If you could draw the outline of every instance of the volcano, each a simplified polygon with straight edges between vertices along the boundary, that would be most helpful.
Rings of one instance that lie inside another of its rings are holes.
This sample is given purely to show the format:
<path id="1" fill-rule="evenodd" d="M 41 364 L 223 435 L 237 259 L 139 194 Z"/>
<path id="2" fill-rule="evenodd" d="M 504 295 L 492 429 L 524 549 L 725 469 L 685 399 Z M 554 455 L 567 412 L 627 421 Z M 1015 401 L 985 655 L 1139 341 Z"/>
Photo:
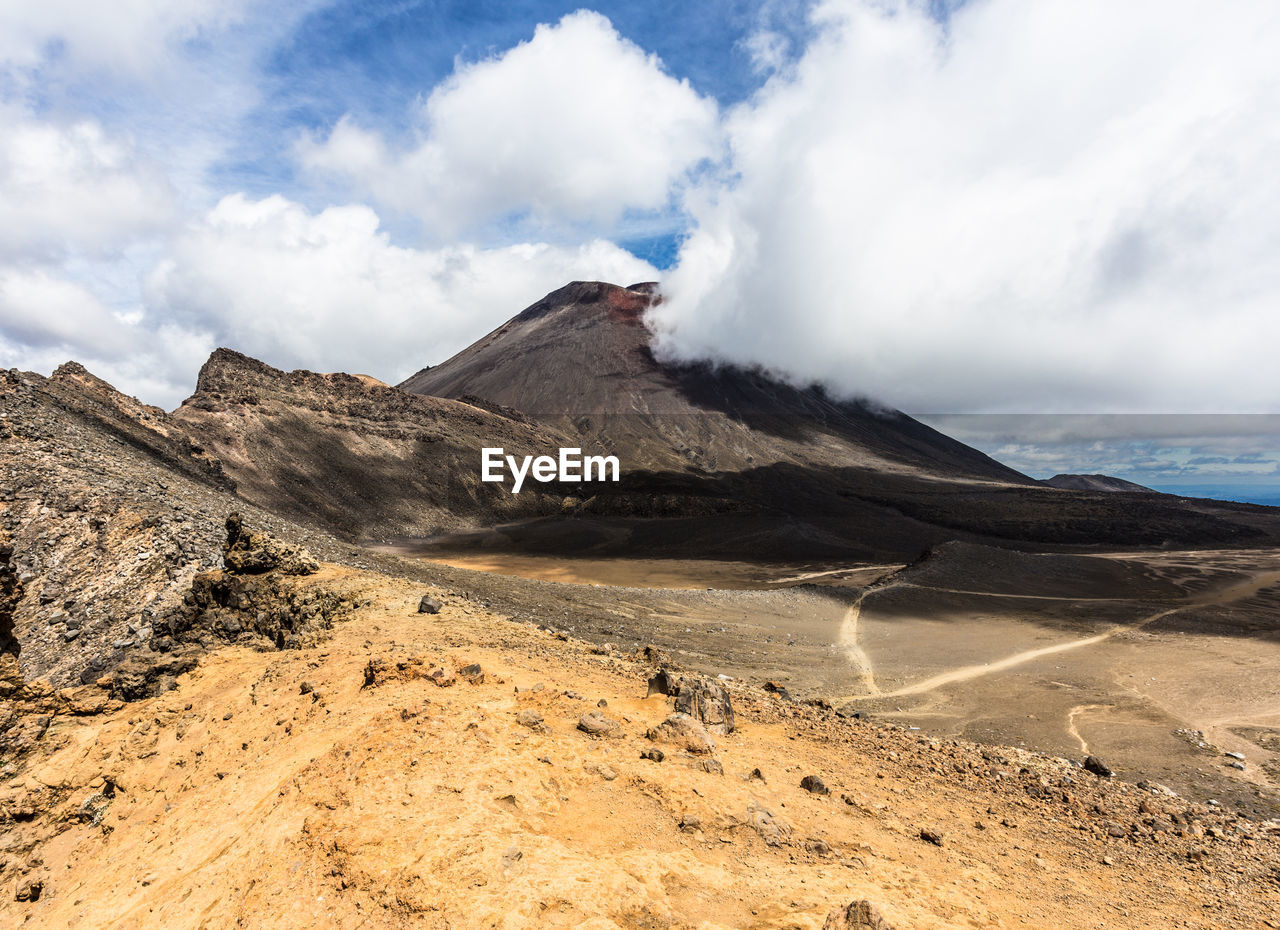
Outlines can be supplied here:
<path id="1" fill-rule="evenodd" d="M 820 387 L 798 387 L 762 372 L 711 364 L 664 364 L 655 357 L 643 314 L 658 298 L 653 282 L 622 287 L 600 282 L 574 282 L 548 295 L 482 339 L 438 366 L 420 371 L 398 386 L 412 393 L 459 399 L 476 398 L 506 407 L 581 437 L 589 446 L 619 455 L 634 470 L 672 469 L 706 475 L 786 463 L 806 467 L 860 467 L 889 472 L 1022 485 L 1033 483 L 1029 478 L 899 412 L 866 402 L 833 400 Z"/>
<path id="2" fill-rule="evenodd" d="M 574 282 L 548 295 L 452 358 L 418 372 L 399 385 L 403 391 L 478 404 L 536 423 L 550 432 L 575 437 L 587 451 L 617 455 L 625 474 L 622 482 L 576 491 L 571 516 L 593 519 L 594 533 L 579 521 L 570 532 L 561 519 L 539 520 L 454 538 L 449 543 L 543 550 L 571 544 L 608 552 L 768 559 L 845 558 L 902 560 L 952 538 L 1001 545 L 1063 546 L 1196 544 L 1233 545 L 1275 533 L 1274 521 L 1251 512 L 1209 505 L 1190 508 L 1156 496 L 1048 487 L 903 414 L 867 400 L 833 398 L 819 386 L 798 386 L 766 372 L 706 362 L 673 364 L 656 357 L 644 314 L 661 296 L 652 282 L 624 287 L 601 282 Z"/>

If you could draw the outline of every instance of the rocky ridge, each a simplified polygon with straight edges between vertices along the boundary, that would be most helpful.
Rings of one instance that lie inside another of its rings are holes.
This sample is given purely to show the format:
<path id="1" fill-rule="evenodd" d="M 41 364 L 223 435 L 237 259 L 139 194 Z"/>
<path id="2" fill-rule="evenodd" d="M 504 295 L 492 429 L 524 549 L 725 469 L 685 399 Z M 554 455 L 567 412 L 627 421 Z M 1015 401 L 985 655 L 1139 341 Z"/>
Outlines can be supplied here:
<path id="1" fill-rule="evenodd" d="M 171 417 L 197 444 L 215 454 L 243 498 L 282 516 L 322 526 L 346 538 L 395 535 L 423 536 L 468 525 L 558 513 L 569 490 L 548 494 L 533 486 L 516 497 L 499 485 L 480 481 L 480 448 L 502 447 L 517 455 L 541 453 L 573 442 L 556 431 L 460 401 L 413 395 L 360 376 L 279 370 L 229 349 L 218 349 L 201 368 L 195 392 Z"/>

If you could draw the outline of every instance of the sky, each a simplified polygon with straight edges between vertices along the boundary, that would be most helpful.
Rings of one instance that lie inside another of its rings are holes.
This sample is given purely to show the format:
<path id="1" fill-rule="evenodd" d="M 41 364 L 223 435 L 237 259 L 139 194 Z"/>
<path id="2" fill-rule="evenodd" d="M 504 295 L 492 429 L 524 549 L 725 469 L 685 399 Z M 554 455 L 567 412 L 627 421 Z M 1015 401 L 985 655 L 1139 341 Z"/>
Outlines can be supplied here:
<path id="1" fill-rule="evenodd" d="M 1280 482 L 1280 305 L 1280 7 L 1269 0 L 783 0 L 569 4 L 538 0 L 116 0 L 0 0 L 0 365 L 44 372 L 73 357 L 126 392 L 170 409 L 190 393 L 200 363 L 221 344 L 284 368 L 362 371 L 393 383 L 452 354 L 570 279 L 661 280 L 665 302 L 651 317 L 662 356 L 759 365 L 782 377 L 915 412 L 1029 474 L 1104 470 L 1147 483 Z"/>

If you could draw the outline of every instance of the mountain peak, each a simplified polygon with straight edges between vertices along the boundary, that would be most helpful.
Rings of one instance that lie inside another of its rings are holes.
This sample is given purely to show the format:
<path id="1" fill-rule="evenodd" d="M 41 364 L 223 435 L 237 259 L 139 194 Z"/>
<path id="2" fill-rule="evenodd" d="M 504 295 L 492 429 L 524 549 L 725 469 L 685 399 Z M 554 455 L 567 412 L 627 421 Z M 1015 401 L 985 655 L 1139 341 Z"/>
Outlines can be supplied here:
<path id="1" fill-rule="evenodd" d="M 225 393 L 242 388 L 248 383 L 260 381 L 264 377 L 274 379 L 282 377 L 283 372 L 259 360 L 229 348 L 218 347 L 209 357 L 201 368 L 197 377 L 196 392 L 210 394 Z"/>
<path id="2" fill-rule="evenodd" d="M 604 311 L 613 321 L 636 325 L 642 325 L 644 312 L 657 302 L 658 282 L 645 282 L 625 287 L 601 281 L 573 281 L 549 294 L 517 315 L 511 322 L 526 322 L 560 311 L 572 309 L 576 312 Z"/>

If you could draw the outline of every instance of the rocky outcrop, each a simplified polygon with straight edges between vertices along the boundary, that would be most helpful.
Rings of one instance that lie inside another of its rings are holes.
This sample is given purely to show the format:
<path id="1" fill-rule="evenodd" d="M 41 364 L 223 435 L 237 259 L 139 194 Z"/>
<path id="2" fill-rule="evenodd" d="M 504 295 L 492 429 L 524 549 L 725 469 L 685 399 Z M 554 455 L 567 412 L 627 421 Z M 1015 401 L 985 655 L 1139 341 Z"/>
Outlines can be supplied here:
<path id="1" fill-rule="evenodd" d="M 459 401 L 413 395 L 362 375 L 280 370 L 229 349 L 217 349 L 200 370 L 196 392 L 171 415 L 187 435 L 219 458 L 243 498 L 275 513 L 322 526 L 344 537 L 424 536 L 472 525 L 560 512 L 563 495 L 537 487 L 513 496 L 502 484 L 481 482 L 480 448 L 494 446 L 522 456 L 578 444 L 557 432 Z"/>
<path id="2" fill-rule="evenodd" d="M 224 562 L 227 570 L 239 574 L 260 574 L 272 571 L 285 575 L 303 575 L 312 574 L 319 570 L 319 562 L 301 547 L 286 544 L 265 533 L 254 533 L 245 528 L 240 513 L 232 513 L 226 520 L 227 539 L 223 548 Z"/>
<path id="3" fill-rule="evenodd" d="M 247 530 L 239 513 L 233 513 L 226 520 L 227 537 L 223 547 L 224 569 L 198 573 L 180 605 L 156 623 L 151 649 L 162 654 L 188 646 L 208 647 L 219 642 L 235 642 L 260 648 L 297 648 L 314 640 L 355 605 L 319 585 L 300 590 L 290 578 L 315 573 L 320 565 L 305 549 L 282 542 L 266 533 Z"/>
<path id="4" fill-rule="evenodd" d="M 22 680 L 18 663 L 19 645 L 14 634 L 14 611 L 22 593 L 22 584 L 12 563 L 13 547 L 7 544 L 0 544 L 0 699 L 12 695 L 21 687 Z"/>
<path id="5" fill-rule="evenodd" d="M 726 735 L 734 730 L 734 714 L 730 697 L 726 689 L 720 682 L 701 676 L 679 676 L 667 669 L 663 669 L 649 680 L 649 694 L 664 694 L 675 698 L 675 711 L 694 719 L 712 733 Z"/>

